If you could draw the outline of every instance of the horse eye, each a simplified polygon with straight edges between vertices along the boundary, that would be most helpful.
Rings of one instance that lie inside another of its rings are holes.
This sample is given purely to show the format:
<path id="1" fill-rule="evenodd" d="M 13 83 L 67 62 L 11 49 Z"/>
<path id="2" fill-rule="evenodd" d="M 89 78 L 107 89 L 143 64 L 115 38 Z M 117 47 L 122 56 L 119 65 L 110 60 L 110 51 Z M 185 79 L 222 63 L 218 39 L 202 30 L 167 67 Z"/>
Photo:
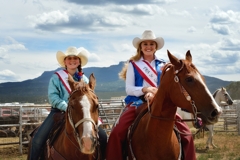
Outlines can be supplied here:
<path id="1" fill-rule="evenodd" d="M 191 77 L 189 77 L 184 80 L 187 82 L 193 82 L 193 78 Z"/>

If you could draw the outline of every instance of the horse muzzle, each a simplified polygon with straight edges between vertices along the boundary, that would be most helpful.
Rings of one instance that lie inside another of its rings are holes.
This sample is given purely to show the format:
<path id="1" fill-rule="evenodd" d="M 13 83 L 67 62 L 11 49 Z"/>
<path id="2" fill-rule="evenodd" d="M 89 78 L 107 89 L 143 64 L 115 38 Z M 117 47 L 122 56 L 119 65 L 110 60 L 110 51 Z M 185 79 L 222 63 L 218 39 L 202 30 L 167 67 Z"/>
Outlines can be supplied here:
<path id="1" fill-rule="evenodd" d="M 82 137 L 80 141 L 80 149 L 82 153 L 87 154 L 91 154 L 95 152 L 95 150 L 97 143 L 97 138 L 96 138 L 92 136 L 88 137 Z"/>
<path id="2" fill-rule="evenodd" d="M 218 119 L 222 112 L 222 110 L 219 106 L 219 109 L 214 109 L 211 113 L 210 115 L 206 115 L 202 113 L 202 114 L 199 115 L 199 116 L 202 120 L 204 123 L 205 124 L 210 125 L 218 122 Z"/>

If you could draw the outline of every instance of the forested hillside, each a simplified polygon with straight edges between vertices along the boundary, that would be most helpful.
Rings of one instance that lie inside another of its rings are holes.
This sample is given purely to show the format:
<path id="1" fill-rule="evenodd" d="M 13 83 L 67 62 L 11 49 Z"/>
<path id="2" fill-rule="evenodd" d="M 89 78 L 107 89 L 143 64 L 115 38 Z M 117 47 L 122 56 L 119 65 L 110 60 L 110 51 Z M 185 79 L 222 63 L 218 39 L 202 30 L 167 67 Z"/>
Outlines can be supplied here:
<path id="1" fill-rule="evenodd" d="M 232 99 L 236 99 L 240 100 L 240 81 L 236 81 L 238 82 L 233 82 L 226 86 L 226 88 L 228 92 L 232 98 Z"/>
<path id="2" fill-rule="evenodd" d="M 13 102 L 19 102 L 26 103 L 24 102 L 35 103 L 47 103 L 48 101 L 47 95 L 48 85 L 50 78 L 58 69 L 52 71 L 46 71 L 40 76 L 36 78 L 19 82 L 14 82 L 0 83 L 0 103 Z M 86 76 L 89 76 L 92 72 L 96 78 L 97 84 L 95 90 L 96 94 L 98 95 L 99 99 L 110 99 L 111 97 L 122 96 L 126 96 L 125 89 L 125 83 L 123 80 L 119 79 L 118 74 L 121 70 L 125 62 L 120 62 L 119 64 L 106 67 L 94 67 L 84 68 L 84 72 Z M 239 82 L 225 81 L 214 77 L 204 76 L 207 85 L 211 93 L 212 93 L 217 89 L 221 87 L 227 87 L 232 97 L 240 99 L 239 96 Z"/>

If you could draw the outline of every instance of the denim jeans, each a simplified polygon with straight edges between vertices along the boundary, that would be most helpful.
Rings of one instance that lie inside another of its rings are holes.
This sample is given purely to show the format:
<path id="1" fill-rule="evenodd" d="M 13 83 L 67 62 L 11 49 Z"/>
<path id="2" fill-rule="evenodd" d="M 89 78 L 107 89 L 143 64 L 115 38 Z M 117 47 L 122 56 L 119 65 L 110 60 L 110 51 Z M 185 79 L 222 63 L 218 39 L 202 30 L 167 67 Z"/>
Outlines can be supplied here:
<path id="1" fill-rule="evenodd" d="M 42 151 L 42 149 L 47 140 L 48 136 L 50 132 L 53 127 L 54 121 L 53 117 L 55 113 L 59 112 L 60 110 L 53 108 L 52 107 L 51 111 L 47 117 L 41 125 L 38 130 L 35 134 L 32 140 L 30 156 L 30 160 L 37 160 L 39 157 Z"/>

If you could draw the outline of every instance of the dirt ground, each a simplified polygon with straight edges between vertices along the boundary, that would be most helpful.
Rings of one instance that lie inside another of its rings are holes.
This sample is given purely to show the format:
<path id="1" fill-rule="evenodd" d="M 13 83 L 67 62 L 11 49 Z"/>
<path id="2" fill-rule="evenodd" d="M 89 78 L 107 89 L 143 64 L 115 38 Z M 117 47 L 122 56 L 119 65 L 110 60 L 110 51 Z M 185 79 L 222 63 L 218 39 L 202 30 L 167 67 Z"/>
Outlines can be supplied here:
<path id="1" fill-rule="evenodd" d="M 205 134 L 203 138 L 196 138 L 194 141 L 196 149 L 197 156 L 197 160 L 240 160 L 240 135 L 239 135 L 235 132 L 236 133 L 215 132 L 214 138 L 214 142 L 215 144 L 218 148 L 213 149 L 210 145 L 210 150 L 206 150 L 206 144 L 208 133 L 209 132 L 205 132 Z M 19 152 L 18 145 L 13 145 L 9 146 L 0 146 L 0 160 L 26 160 L 27 156 L 27 148 L 25 147 L 23 148 L 23 152 L 22 156 Z"/>
<path id="2" fill-rule="evenodd" d="M 23 148 L 23 154 L 20 154 L 19 149 L 19 145 L 13 145 L 9 146 L 9 145 L 7 146 L 0 146 L 0 160 L 26 160 L 27 158 L 27 153 L 28 151 L 26 147 Z"/>

